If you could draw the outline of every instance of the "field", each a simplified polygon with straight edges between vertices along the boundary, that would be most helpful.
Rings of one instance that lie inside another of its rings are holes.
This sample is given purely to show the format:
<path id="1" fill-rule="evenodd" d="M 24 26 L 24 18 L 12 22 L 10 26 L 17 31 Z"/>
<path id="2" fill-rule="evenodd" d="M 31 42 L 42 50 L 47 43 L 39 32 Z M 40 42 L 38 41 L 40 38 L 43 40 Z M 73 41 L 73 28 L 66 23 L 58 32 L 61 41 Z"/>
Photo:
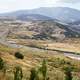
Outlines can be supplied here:
<path id="1" fill-rule="evenodd" d="M 20 66 L 22 68 L 23 72 L 23 80 L 29 80 L 30 76 L 30 71 L 33 67 L 37 68 L 37 67 L 41 66 L 41 64 L 44 58 L 45 60 L 46 58 L 48 68 L 47 75 L 50 79 L 51 80 L 64 80 L 65 78 L 65 73 L 64 68 L 68 66 L 68 67 L 72 67 L 72 72 L 73 80 L 79 80 L 80 78 L 80 74 L 79 76 L 80 70 L 80 61 L 72 59 L 68 57 L 65 57 L 63 53 L 61 52 L 60 51 L 65 51 L 79 53 L 80 51 L 79 39 L 78 38 L 75 43 L 75 40 L 76 39 L 68 40 L 64 40 L 64 42 L 60 42 L 45 40 L 47 41 L 39 40 L 28 40 L 18 39 L 20 40 L 14 39 L 9 39 L 9 41 L 15 41 L 17 45 L 18 44 L 23 45 L 23 47 L 21 48 L 12 48 L 2 45 L 0 45 L 0 57 L 5 61 L 6 65 L 6 78 L 4 79 L 3 78 L 1 79 L 2 75 L 2 72 L 0 72 L 0 80 L 8 80 L 14 80 L 14 69 L 16 66 Z M 15 52 L 20 52 L 24 57 L 24 59 L 19 59 L 15 57 Z M 59 51 L 55 51 L 55 50 L 59 50 Z M 73 42 L 71 41 L 73 40 Z"/>
<path id="2" fill-rule="evenodd" d="M 36 40 L 26 39 L 28 40 L 22 39 L 11 39 L 11 41 L 15 41 L 17 43 L 23 45 L 28 46 L 32 47 L 31 46 L 39 48 L 41 47 L 42 48 L 53 50 L 57 50 L 65 52 L 72 52 L 77 54 L 80 53 L 80 39 L 79 38 L 77 39 L 72 38 L 74 39 L 70 39 L 62 41 L 63 42 L 58 41 L 44 40 Z"/>
<path id="3" fill-rule="evenodd" d="M 51 10 L 47 11 L 49 9 L 41 7 L 39 11 L 36 10 L 38 9 L 31 10 L 33 11 L 27 10 L 25 13 L 25 10 L 20 10 L 18 13 L 17 11 L 5 14 L 1 14 L 0 21 L 0 80 L 80 80 L 80 18 L 78 22 L 77 18 L 80 12 L 75 10 L 71 10 L 70 8 L 69 12 L 74 12 L 67 15 L 69 16 L 67 16 L 66 12 L 67 14 L 66 10 L 68 11 L 69 8 L 54 8 L 56 9 L 51 8 Z M 46 16 L 45 15 L 46 12 L 48 13 L 46 15 L 52 14 L 49 16 L 55 16 L 55 18 L 50 17 Z M 59 14 L 52 15 L 55 13 L 55 9 L 58 13 L 61 13 L 61 15 Z M 36 12 L 38 14 L 32 14 Z M 44 16 L 42 15 L 41 14 L 43 14 L 44 14 Z M 30 13 L 31 11 L 31 15 Z"/>

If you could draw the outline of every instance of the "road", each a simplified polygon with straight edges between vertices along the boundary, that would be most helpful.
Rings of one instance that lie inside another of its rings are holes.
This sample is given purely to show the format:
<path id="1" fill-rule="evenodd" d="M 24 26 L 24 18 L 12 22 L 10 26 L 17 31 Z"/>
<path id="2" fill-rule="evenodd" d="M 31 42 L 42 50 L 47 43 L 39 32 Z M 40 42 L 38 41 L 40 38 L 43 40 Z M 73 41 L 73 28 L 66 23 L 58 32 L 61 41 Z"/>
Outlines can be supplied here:
<path id="1" fill-rule="evenodd" d="M 23 46 L 21 45 L 9 43 L 7 40 L 0 39 L 0 44 L 6 45 L 6 46 L 14 48 L 21 48 Z"/>
<path id="2" fill-rule="evenodd" d="M 70 53 L 64 53 L 65 56 L 71 58 L 71 59 L 80 60 L 80 55 L 78 55 Z"/>
<path id="3" fill-rule="evenodd" d="M 23 47 L 27 48 L 29 46 L 25 46 L 17 44 L 14 42 L 16 44 L 14 44 L 2 39 L 0 39 L 0 43 L 7 46 L 14 48 L 23 48 Z M 62 52 L 62 55 L 64 52 L 64 56 L 71 58 L 71 59 L 80 60 L 80 55 L 74 54 L 73 54 L 70 52 L 63 51 L 65 52 L 57 50 L 52 50 L 50 51 L 55 51 Z M 37 50 L 35 49 L 41 50 L 38 48 L 31 47 L 33 50 Z M 42 50 L 44 50 L 43 48 Z M 50 49 L 49 48 L 49 50 L 50 50 Z"/>

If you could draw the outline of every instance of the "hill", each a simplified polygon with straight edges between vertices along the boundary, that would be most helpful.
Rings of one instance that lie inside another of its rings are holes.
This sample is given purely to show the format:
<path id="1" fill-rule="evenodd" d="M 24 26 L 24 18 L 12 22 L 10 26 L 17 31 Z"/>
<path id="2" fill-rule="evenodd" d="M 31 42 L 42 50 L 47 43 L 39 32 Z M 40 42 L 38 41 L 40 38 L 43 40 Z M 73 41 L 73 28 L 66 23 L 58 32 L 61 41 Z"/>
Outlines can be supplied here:
<path id="1" fill-rule="evenodd" d="M 51 19 L 57 19 L 57 20 L 60 20 L 61 22 L 70 23 L 71 22 L 77 21 L 80 20 L 79 14 L 80 15 L 80 11 L 79 10 L 73 9 L 72 8 L 68 8 L 68 7 L 41 7 L 42 8 L 32 9 L 32 10 L 19 10 L 19 11 L 10 12 L 10 13 L 3 13 L 3 14 L 0 14 L 1 16 L 14 16 L 14 17 L 21 16 L 21 15 L 30 15 L 30 14 L 33 15 L 33 14 L 37 14 L 39 17 L 40 15 L 47 16 L 47 17 L 50 17 Z M 24 17 L 24 16 L 23 17 Z M 26 17 L 26 16 L 25 16 Z"/>
<path id="2" fill-rule="evenodd" d="M 26 22 L 16 21 L 6 21 L 0 22 L 0 34 L 1 32 L 0 37 L 4 39 L 5 38 L 10 37 L 14 38 L 27 39 L 58 39 L 63 40 L 64 38 L 79 37 L 80 37 L 80 34 L 75 31 L 72 30 L 68 25 L 64 25 L 57 22 L 50 20 L 52 21 L 49 20 L 45 20 L 47 21 L 30 21 Z"/>

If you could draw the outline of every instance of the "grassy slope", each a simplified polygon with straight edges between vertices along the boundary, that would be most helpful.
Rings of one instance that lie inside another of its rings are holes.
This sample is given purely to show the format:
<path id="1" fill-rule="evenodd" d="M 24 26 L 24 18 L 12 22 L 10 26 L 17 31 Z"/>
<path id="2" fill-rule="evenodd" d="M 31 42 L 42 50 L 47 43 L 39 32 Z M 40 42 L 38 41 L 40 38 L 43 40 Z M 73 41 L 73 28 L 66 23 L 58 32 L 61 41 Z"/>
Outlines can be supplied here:
<path id="1" fill-rule="evenodd" d="M 75 39 L 71 40 L 73 41 L 69 40 L 61 42 L 57 42 L 46 40 L 42 41 L 44 40 L 30 40 L 32 39 L 27 40 L 21 39 L 22 40 L 13 39 L 13 41 L 15 41 L 19 44 L 30 46 L 36 47 L 40 47 L 49 49 L 54 50 L 58 50 L 62 51 L 67 52 L 80 53 L 80 39 L 76 39 L 75 41 Z"/>
<path id="2" fill-rule="evenodd" d="M 76 76 L 79 77 L 78 74 L 80 70 L 79 71 L 80 64 L 80 62 L 78 61 L 67 58 L 64 56 L 55 51 L 48 51 L 48 53 L 45 49 L 45 51 L 43 50 L 35 49 L 27 47 L 25 49 L 25 47 L 21 49 L 12 49 L 8 47 L 6 47 L 2 45 L 0 45 L 0 52 L 1 56 L 7 64 L 7 74 L 8 78 L 12 77 L 11 78 L 10 80 L 13 80 L 13 71 L 11 71 L 15 68 L 14 67 L 18 65 L 19 66 L 23 68 L 24 75 L 24 79 L 22 80 L 25 80 L 26 77 L 29 77 L 30 73 L 31 72 L 29 72 L 31 68 L 36 66 L 40 66 L 40 64 L 42 61 L 42 59 L 46 58 L 48 63 L 48 75 L 50 78 L 50 80 L 57 80 L 57 78 L 59 78 L 58 80 L 64 80 L 64 72 L 62 70 L 63 67 L 68 65 L 66 64 L 69 63 L 70 63 L 71 66 L 75 66 L 73 67 L 77 69 L 75 70 L 79 70 L 78 71 L 73 73 L 74 77 Z M 22 60 L 17 59 L 13 56 L 15 51 L 19 51 L 24 55 L 24 59 Z M 65 63 L 62 62 L 65 61 Z"/>

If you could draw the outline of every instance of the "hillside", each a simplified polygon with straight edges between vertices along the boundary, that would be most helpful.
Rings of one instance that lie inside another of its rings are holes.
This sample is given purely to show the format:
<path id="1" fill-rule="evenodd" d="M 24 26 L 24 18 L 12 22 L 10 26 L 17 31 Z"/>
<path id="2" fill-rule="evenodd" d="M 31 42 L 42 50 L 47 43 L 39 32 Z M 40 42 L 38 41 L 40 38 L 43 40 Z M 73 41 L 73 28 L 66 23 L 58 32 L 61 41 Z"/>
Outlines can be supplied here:
<path id="1" fill-rule="evenodd" d="M 23 15 L 24 18 L 24 15 L 31 15 L 29 14 L 33 15 L 37 14 L 39 17 L 41 15 L 49 17 L 52 19 L 56 19 L 62 22 L 68 23 L 80 20 L 80 17 L 77 17 L 80 15 L 80 11 L 78 10 L 66 7 L 42 7 L 40 8 L 28 10 L 21 10 L 8 13 L 6 13 L 0 14 L 2 16 L 12 16 L 17 17 Z"/>
<path id="2" fill-rule="evenodd" d="M 7 38 L 11 38 L 9 37 L 13 38 L 28 39 L 50 39 L 57 40 L 55 39 L 63 40 L 64 38 L 73 37 L 79 37 L 80 35 L 80 34 L 71 30 L 67 25 L 63 25 L 59 23 L 52 21 L 30 21 L 26 22 L 16 21 L 4 21 L 2 22 L 1 20 L 0 25 L 0 36 L 2 39 Z"/>
<path id="3" fill-rule="evenodd" d="M 73 22 L 68 24 L 71 26 L 71 27 L 73 31 L 78 31 L 76 32 L 80 33 L 80 20 L 76 21 Z"/>
<path id="4" fill-rule="evenodd" d="M 80 70 L 80 61 L 72 59 L 68 57 L 67 56 L 66 58 L 62 52 L 54 51 L 46 50 L 33 47 L 31 47 L 25 46 L 19 49 L 15 48 L 12 48 L 8 46 L 9 47 L 0 44 L 0 58 L 2 58 L 5 63 L 5 67 L 6 71 L 4 76 L 4 71 L 0 70 L 0 80 L 14 80 L 14 75 L 15 67 L 18 66 L 22 69 L 22 72 L 23 76 L 22 80 L 28 80 L 30 79 L 31 69 L 35 68 L 36 69 L 40 67 L 41 67 L 41 66 L 43 59 L 46 59 L 47 63 L 47 78 L 48 76 L 50 80 L 65 80 L 66 77 L 65 76 L 66 74 L 64 72 L 67 67 L 71 69 L 73 79 L 79 80 L 80 78 L 79 74 Z M 16 57 L 15 56 L 15 52 L 17 51 L 24 56 L 24 59 L 19 59 Z M 49 44 L 49 48 L 52 48 L 54 45 L 53 44 Z M 42 80 L 41 78 L 41 74 L 40 76 L 39 74 L 40 80 Z M 55 45 L 55 47 L 57 43 L 58 44 L 57 42 Z M 30 44 L 32 45 L 31 42 Z M 3 68 L 4 70 L 4 67 Z"/>
<path id="5" fill-rule="evenodd" d="M 18 20 L 27 21 L 31 21 L 36 20 L 34 21 L 41 20 L 54 20 L 52 18 L 38 14 L 23 14 L 19 15 L 15 18 Z"/>
<path id="6" fill-rule="evenodd" d="M 80 34 L 77 33 L 70 29 L 68 25 L 64 25 L 56 21 L 50 20 L 44 20 L 44 21 L 39 20 L 27 21 L 14 20 L 2 19 L 4 20 L 0 20 L 0 60 L 1 58 L 4 62 L 4 65 L 2 70 L 0 70 L 0 80 L 14 80 L 15 70 L 17 66 L 21 68 L 19 69 L 22 70 L 22 74 L 23 74 L 22 80 L 30 80 L 31 75 L 31 71 L 33 68 L 38 69 L 39 67 L 39 71 L 43 61 L 45 58 L 47 65 L 47 77 L 51 80 L 65 80 L 66 77 L 65 68 L 70 68 L 71 70 L 71 74 L 73 79 L 75 80 L 79 80 L 80 78 L 79 74 L 80 70 L 80 56 L 77 55 L 80 55 L 80 45 L 79 47 L 80 42 L 80 38 L 78 38 L 80 35 Z M 43 80 L 43 75 L 42 77 L 40 72 L 38 75 L 40 79 L 38 80 Z M 19 56 L 19 54 L 23 56 L 23 58 L 22 60 Z M 16 57 L 15 53 L 19 53 L 18 56 L 19 57 Z M 77 37 L 76 39 L 76 35 L 78 35 Z"/>

